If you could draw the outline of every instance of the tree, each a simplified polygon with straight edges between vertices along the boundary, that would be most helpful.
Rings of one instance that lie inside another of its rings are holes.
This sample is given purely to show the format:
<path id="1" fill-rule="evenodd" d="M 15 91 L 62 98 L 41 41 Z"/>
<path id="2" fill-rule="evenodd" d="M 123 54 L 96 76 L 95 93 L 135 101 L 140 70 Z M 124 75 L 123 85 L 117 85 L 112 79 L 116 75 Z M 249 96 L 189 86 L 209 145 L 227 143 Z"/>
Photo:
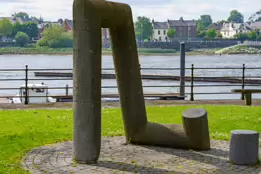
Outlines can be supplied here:
<path id="1" fill-rule="evenodd" d="M 5 18 L 1 20 L 0 21 L 0 35 L 5 36 L 11 36 L 12 34 L 12 30 L 13 26 L 9 20 Z"/>
<path id="2" fill-rule="evenodd" d="M 201 32 L 197 33 L 197 37 L 204 38 L 206 34 L 206 31 L 199 31 Z"/>
<path id="3" fill-rule="evenodd" d="M 139 17 L 141 16 L 137 17 L 137 22 L 135 24 L 136 28 L 135 30 L 137 39 L 142 41 L 146 39 L 150 39 L 152 35 L 153 31 L 152 23 L 151 23 L 149 18 L 142 16 L 144 17 Z"/>
<path id="4" fill-rule="evenodd" d="M 20 13 L 15 13 L 11 15 L 14 17 L 19 17 L 25 19 L 29 19 L 29 15 L 27 13 L 23 12 L 18 12 Z"/>
<path id="5" fill-rule="evenodd" d="M 38 35 L 38 28 L 36 23 L 32 22 L 26 22 L 23 24 L 18 23 L 20 22 L 16 22 L 13 26 L 12 32 L 12 36 L 14 36 L 19 32 L 23 32 L 27 34 L 30 38 L 37 37 Z"/>
<path id="6" fill-rule="evenodd" d="M 258 36 L 256 31 L 250 31 L 250 33 L 249 31 L 247 35 L 250 40 L 257 40 L 257 36 Z"/>
<path id="7" fill-rule="evenodd" d="M 50 25 L 50 27 L 49 27 L 44 30 L 42 35 L 44 35 L 42 36 L 48 40 L 55 39 L 59 38 L 62 34 L 64 30 L 65 29 L 61 26 L 57 25 Z"/>
<path id="8" fill-rule="evenodd" d="M 168 30 L 167 35 L 170 39 L 171 38 L 172 41 L 173 39 L 174 38 L 176 34 L 176 30 L 172 28 Z"/>
<path id="9" fill-rule="evenodd" d="M 13 24 L 12 32 L 12 36 L 15 37 L 18 32 L 21 31 L 22 31 L 22 24 L 21 26 L 20 22 L 15 22 L 17 23 Z"/>
<path id="10" fill-rule="evenodd" d="M 230 13 L 230 15 L 228 19 L 228 22 L 243 23 L 244 22 L 244 18 L 242 14 L 243 13 L 241 13 L 236 10 L 232 10 Z"/>
<path id="11" fill-rule="evenodd" d="M 18 32 L 15 37 L 15 40 L 17 44 L 21 47 L 23 47 L 27 45 L 29 41 L 29 37 L 26 33 L 20 32 Z"/>
<path id="12" fill-rule="evenodd" d="M 205 31 L 205 28 L 201 21 L 202 20 L 197 20 L 197 31 L 198 33 L 203 31 L 204 29 Z"/>
<path id="13" fill-rule="evenodd" d="M 248 40 L 248 34 L 246 33 L 239 33 L 235 35 L 234 38 L 242 42 L 246 40 Z"/>
<path id="14" fill-rule="evenodd" d="M 250 16 L 248 20 L 250 22 L 254 22 L 261 21 L 261 10 L 258 11 Z"/>
<path id="15" fill-rule="evenodd" d="M 214 39 L 216 37 L 217 33 L 215 28 L 213 28 L 209 29 L 206 33 L 206 38 L 210 39 Z"/>
<path id="16" fill-rule="evenodd" d="M 200 20 L 202 24 L 204 27 L 205 28 L 211 25 L 213 21 L 210 15 L 201 15 L 200 18 Z"/>
<path id="17" fill-rule="evenodd" d="M 206 29 L 207 27 L 211 25 L 213 21 L 210 15 L 201 15 L 199 20 L 197 20 L 197 31 L 198 33 Z"/>
<path id="18" fill-rule="evenodd" d="M 45 29 L 43 33 L 43 37 L 37 42 L 37 45 L 42 46 L 47 46 L 53 48 L 59 48 L 72 47 L 73 45 L 73 33 L 71 32 L 64 32 L 64 31 L 63 27 L 55 25 L 51 25 L 49 28 Z"/>
<path id="19" fill-rule="evenodd" d="M 38 35 L 38 28 L 36 23 L 32 22 L 27 22 L 21 25 L 23 26 L 21 28 L 23 32 L 27 34 L 30 38 L 37 37 Z"/>

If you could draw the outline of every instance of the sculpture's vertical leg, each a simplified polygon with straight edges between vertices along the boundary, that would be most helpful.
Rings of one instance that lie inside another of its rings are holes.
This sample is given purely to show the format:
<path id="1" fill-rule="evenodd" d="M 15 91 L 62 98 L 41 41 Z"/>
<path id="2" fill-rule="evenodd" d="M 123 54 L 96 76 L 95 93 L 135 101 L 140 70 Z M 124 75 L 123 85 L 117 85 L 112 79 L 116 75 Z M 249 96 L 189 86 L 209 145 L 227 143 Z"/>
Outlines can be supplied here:
<path id="1" fill-rule="evenodd" d="M 141 77 L 136 42 L 133 23 L 130 13 L 130 18 L 127 18 L 123 26 L 112 27 L 110 30 L 114 62 L 118 86 L 122 108 L 122 111 L 126 136 L 126 140 L 131 142 L 138 130 L 142 128 L 146 125 L 147 121 L 146 111 L 143 93 Z"/>
<path id="2" fill-rule="evenodd" d="M 97 161 L 100 153 L 101 135 L 101 30 L 100 19 L 98 19 L 98 15 L 90 15 L 96 12 L 91 8 L 87 8 L 93 5 L 88 1 L 80 1 L 75 1 L 74 6 L 74 52 L 73 61 L 74 99 L 74 155 L 74 160 L 80 163 L 92 163 Z M 78 6 L 79 2 L 82 4 Z"/>

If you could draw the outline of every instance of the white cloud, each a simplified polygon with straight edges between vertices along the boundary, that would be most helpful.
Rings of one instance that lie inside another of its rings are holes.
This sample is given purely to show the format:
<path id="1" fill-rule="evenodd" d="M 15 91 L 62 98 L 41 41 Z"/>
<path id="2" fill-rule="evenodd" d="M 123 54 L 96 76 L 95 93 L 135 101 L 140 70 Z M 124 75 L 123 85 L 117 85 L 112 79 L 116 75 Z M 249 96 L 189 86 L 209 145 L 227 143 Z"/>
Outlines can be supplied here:
<path id="1" fill-rule="evenodd" d="M 138 16 L 146 16 L 152 18 L 159 21 L 163 21 L 167 19 L 177 19 L 181 17 L 181 16 L 186 19 L 198 19 L 201 14 L 207 14 L 211 15 L 214 21 L 225 19 L 227 19 L 231 10 L 236 9 L 243 13 L 246 20 L 252 14 L 261 9 L 260 8 L 261 0 L 195 0 L 114 0 L 120 2 L 127 3 L 131 5 L 133 12 L 134 19 Z M 9 16 L 15 12 L 24 11 L 34 16 L 43 16 L 47 20 L 56 20 L 60 18 L 72 18 L 72 8 L 73 0 L 11 0 L 0 0 L 0 16 Z"/>

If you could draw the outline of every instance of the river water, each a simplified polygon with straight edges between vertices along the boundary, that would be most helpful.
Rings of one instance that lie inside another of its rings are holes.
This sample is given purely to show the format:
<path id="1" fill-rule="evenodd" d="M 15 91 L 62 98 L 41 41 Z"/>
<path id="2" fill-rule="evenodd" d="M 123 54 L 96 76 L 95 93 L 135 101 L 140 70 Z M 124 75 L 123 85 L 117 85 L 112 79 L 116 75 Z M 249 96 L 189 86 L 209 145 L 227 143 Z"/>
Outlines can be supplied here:
<path id="1" fill-rule="evenodd" d="M 49 55 L 0 55 L 0 69 L 24 69 L 26 64 L 31 69 L 72 69 L 73 66 L 72 61 L 72 55 L 65 56 Z M 257 55 L 224 55 L 220 56 L 186 56 L 186 68 L 190 68 L 192 63 L 197 68 L 234 67 L 242 67 L 242 64 L 246 64 L 246 67 L 261 67 L 261 56 Z M 140 63 L 142 68 L 179 68 L 180 62 L 179 56 L 140 56 Z M 0 71 L 0 88 L 18 88 L 25 81 L 4 81 L 1 79 L 25 79 L 24 72 L 18 72 Z M 232 69 L 228 70 L 216 70 L 218 69 L 206 70 L 198 69 L 193 73 L 197 76 L 219 77 L 224 76 L 226 77 L 231 76 L 242 76 L 242 70 L 238 70 Z M 242 88 L 239 86 L 208 87 L 194 87 L 194 93 L 216 93 L 220 92 L 225 93 L 229 92 L 233 89 Z M 67 84 L 72 88 L 72 80 L 46 80 L 42 81 L 32 80 L 28 83 L 39 83 L 43 82 L 50 87 L 63 87 Z M 229 94 L 211 95 L 195 95 L 195 99 L 239 99 L 241 94 Z M 151 88 L 147 87 L 143 89 L 145 93 L 175 93 L 179 91 L 179 87 L 165 87 Z M 143 80 L 143 85 L 155 85 L 176 86 L 180 83 L 176 81 L 155 81 Z M 169 70 L 160 71 L 152 70 L 142 70 L 142 74 L 156 74 L 179 75 L 179 71 Z M 113 68 L 113 63 L 112 56 L 103 56 L 102 68 Z M 261 70 L 246 70 L 246 76 L 261 76 Z M 116 86 L 116 80 L 102 80 L 102 86 Z M 17 90 L 1 90 L 0 95 L 13 95 L 17 93 Z M 117 89 L 102 88 L 102 93 L 117 93 Z M 48 90 L 53 94 L 64 94 L 65 90 Z M 221 83 L 202 83 L 195 82 L 194 85 L 216 85 Z M 34 73 L 30 71 L 29 78 L 34 79 L 40 79 L 35 77 L 34 78 Z M 186 92 L 188 95 L 187 99 L 189 99 L 190 87 L 186 87 Z M 249 86 L 245 88 L 261 88 L 260 86 Z M 190 70 L 186 70 L 186 76 L 190 76 Z M 253 98 L 260 98 L 261 95 L 253 95 Z M 102 71 L 105 73 L 111 73 L 114 71 Z M 186 82 L 186 85 L 190 85 L 190 82 Z M 72 93 L 71 89 L 68 93 Z M 226 85 L 226 82 L 221 84 Z"/>

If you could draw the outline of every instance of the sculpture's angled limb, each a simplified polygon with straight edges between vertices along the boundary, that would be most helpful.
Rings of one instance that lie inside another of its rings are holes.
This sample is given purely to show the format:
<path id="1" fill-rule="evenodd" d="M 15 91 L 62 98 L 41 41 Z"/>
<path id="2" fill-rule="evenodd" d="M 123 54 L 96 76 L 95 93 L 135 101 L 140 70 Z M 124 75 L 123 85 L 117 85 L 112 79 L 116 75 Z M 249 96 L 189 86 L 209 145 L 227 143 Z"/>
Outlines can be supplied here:
<path id="1" fill-rule="evenodd" d="M 207 113 L 201 110 L 196 115 L 183 113 L 183 125 L 163 125 L 155 123 L 149 123 L 147 120 L 140 70 L 131 9 L 127 4 L 115 3 L 102 0 L 74 0 L 73 18 L 74 22 L 74 119 L 74 159 L 78 162 L 93 162 L 97 161 L 100 151 L 101 131 L 101 27 L 110 28 L 114 62 L 122 109 L 126 137 L 126 141 L 130 143 L 148 144 L 181 148 L 210 149 L 207 118 Z"/>

